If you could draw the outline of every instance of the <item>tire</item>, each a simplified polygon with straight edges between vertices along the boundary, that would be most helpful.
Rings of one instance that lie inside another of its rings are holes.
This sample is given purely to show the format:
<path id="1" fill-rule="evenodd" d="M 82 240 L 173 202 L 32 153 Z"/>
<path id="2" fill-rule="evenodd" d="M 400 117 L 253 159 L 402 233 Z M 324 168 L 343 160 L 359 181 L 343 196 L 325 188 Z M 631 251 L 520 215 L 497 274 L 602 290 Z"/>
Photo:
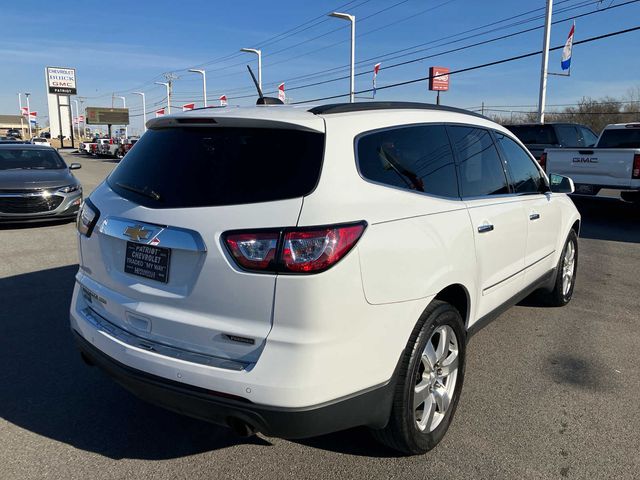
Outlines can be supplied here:
<path id="1" fill-rule="evenodd" d="M 544 295 L 546 303 L 550 306 L 559 307 L 567 305 L 570 301 L 572 297 L 575 285 L 578 263 L 578 238 L 575 231 L 571 230 L 568 236 L 561 254 L 557 267 L 556 279 L 553 290 Z M 570 276 L 569 283 L 565 283 L 568 274 Z M 567 263 L 572 259 L 572 264 Z M 573 250 L 573 254 L 569 253 Z"/>
<path id="2" fill-rule="evenodd" d="M 372 430 L 374 437 L 380 442 L 393 449 L 408 455 L 422 454 L 434 448 L 443 438 L 453 418 L 456 409 L 463 383 L 466 348 L 466 341 L 462 318 L 458 310 L 446 302 L 434 300 L 421 316 L 409 339 L 396 382 L 393 404 L 388 423 L 384 429 Z M 442 348 L 441 344 L 446 344 L 447 352 Z M 435 370 L 429 366 L 435 362 Z M 449 400 L 447 407 L 445 395 Z M 438 367 L 449 367 L 444 370 Z M 450 372 L 443 376 L 444 371 Z"/>

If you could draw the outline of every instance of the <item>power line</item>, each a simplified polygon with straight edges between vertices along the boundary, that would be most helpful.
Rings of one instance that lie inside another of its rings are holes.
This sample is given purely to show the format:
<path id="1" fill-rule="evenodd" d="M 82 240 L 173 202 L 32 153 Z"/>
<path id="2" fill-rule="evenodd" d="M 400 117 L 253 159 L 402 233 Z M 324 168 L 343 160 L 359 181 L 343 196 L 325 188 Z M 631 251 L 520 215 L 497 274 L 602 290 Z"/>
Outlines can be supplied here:
<path id="1" fill-rule="evenodd" d="M 543 50 L 536 51 L 527 53 L 470 67 L 450 71 L 448 75 L 453 75 L 506 63 L 530 57 L 541 54 Z M 608 33 L 578 41 L 574 41 L 573 45 L 584 44 L 599 40 L 640 30 L 640 25 L 626 29 Z M 431 79 L 430 75 L 418 78 L 404 81 L 382 86 L 376 88 L 376 90 L 383 90 L 425 81 Z M 300 104 L 316 102 L 350 96 L 346 94 L 335 95 L 297 102 L 293 102 L 293 104 Z M 372 92 L 374 88 L 354 92 L 360 94 Z M 564 44 L 549 49 L 550 52 L 564 48 Z"/>

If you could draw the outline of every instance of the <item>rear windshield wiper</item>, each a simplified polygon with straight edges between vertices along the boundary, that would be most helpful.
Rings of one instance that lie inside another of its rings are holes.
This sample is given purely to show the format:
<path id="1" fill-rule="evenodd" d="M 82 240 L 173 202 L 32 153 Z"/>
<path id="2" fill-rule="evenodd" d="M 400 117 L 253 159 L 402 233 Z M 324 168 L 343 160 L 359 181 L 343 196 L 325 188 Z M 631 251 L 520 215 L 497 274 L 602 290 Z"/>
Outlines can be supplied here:
<path id="1" fill-rule="evenodd" d="M 147 188 L 149 187 L 142 188 L 118 182 L 116 185 L 122 188 L 147 197 L 157 201 L 161 200 L 161 196 L 153 190 Z"/>

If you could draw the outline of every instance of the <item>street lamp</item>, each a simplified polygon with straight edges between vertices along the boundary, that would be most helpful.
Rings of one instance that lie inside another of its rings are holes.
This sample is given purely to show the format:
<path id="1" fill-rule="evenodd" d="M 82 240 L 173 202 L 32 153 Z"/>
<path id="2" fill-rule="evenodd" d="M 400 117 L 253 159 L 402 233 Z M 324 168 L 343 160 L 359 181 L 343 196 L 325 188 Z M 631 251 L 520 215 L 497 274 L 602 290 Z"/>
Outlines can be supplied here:
<path id="1" fill-rule="evenodd" d="M 187 71 L 195 73 L 199 73 L 202 75 L 203 85 L 203 103 L 205 108 L 207 107 L 207 103 L 206 82 L 206 74 L 205 70 L 199 69 L 190 69 Z"/>
<path id="2" fill-rule="evenodd" d="M 31 119 L 30 110 L 30 106 L 29 99 L 30 93 L 25 93 L 27 109 L 27 119 L 29 135 L 29 139 L 33 138 L 32 137 Z"/>
<path id="3" fill-rule="evenodd" d="M 131 92 L 134 94 L 139 95 L 142 97 L 143 115 L 143 132 L 146 132 L 147 129 L 146 124 L 146 104 L 145 93 L 143 92 Z"/>
<path id="4" fill-rule="evenodd" d="M 354 104 L 355 98 L 355 16 L 349 14 L 336 12 L 332 12 L 328 16 L 350 21 L 351 23 L 351 55 L 350 78 L 350 102 Z"/>
<path id="5" fill-rule="evenodd" d="M 262 89 L 262 67 L 261 54 L 261 50 L 257 49 L 247 48 L 241 48 L 240 51 L 250 53 L 256 54 L 258 57 L 258 84 L 261 91 Z"/>
<path id="6" fill-rule="evenodd" d="M 74 101 L 76 108 L 76 126 L 78 137 L 78 142 L 80 142 L 80 123 L 79 116 L 80 118 L 79 111 L 79 107 L 78 100 L 76 99 L 72 100 Z"/>
<path id="7" fill-rule="evenodd" d="M 127 109 L 126 108 L 126 98 L 123 96 L 117 96 L 114 98 L 118 98 L 122 99 L 123 103 L 123 108 Z M 128 127 L 129 126 L 125 125 L 125 137 L 129 138 L 128 137 Z"/>
<path id="8" fill-rule="evenodd" d="M 171 96 L 170 85 L 168 82 L 154 82 L 154 83 L 159 85 L 163 85 L 166 87 L 167 101 L 168 114 L 172 113 L 171 112 L 171 108 L 170 97 Z"/>

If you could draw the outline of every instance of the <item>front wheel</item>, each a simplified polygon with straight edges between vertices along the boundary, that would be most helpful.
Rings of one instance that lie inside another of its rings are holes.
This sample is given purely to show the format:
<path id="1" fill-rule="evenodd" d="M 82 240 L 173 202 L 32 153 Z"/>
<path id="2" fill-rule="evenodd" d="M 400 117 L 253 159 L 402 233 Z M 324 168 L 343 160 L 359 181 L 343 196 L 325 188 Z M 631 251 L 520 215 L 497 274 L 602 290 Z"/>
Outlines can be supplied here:
<path id="1" fill-rule="evenodd" d="M 380 441 L 391 448 L 410 455 L 424 453 L 435 447 L 443 438 L 452 420 L 458 401 L 463 383 L 465 354 L 466 345 L 462 319 L 458 310 L 448 303 L 434 300 L 422 315 L 411 336 L 406 349 L 397 381 L 392 409 L 387 426 L 383 429 L 373 431 L 374 436 Z"/>

